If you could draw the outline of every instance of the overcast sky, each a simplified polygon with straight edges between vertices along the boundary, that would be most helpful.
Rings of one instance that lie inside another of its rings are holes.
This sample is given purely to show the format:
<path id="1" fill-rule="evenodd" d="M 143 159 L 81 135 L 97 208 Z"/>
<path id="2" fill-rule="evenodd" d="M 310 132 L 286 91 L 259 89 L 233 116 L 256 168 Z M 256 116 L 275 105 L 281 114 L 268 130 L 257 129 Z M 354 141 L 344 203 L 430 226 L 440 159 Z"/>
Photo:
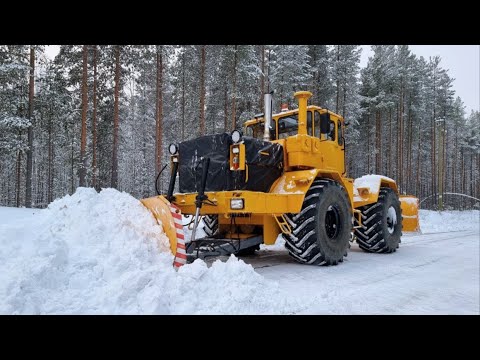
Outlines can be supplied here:
<path id="1" fill-rule="evenodd" d="M 449 75 L 454 78 L 453 86 L 457 95 L 461 97 L 466 107 L 467 116 L 473 108 L 473 110 L 480 110 L 480 45 L 410 45 L 410 50 L 418 56 L 423 56 L 427 61 L 430 56 L 439 55 L 442 59 L 440 66 L 449 70 Z M 365 67 L 368 61 L 368 57 L 373 54 L 369 45 L 363 45 L 362 57 L 360 63 L 361 67 Z M 47 55 L 52 58 L 59 52 L 59 45 L 46 46 Z"/>
<path id="2" fill-rule="evenodd" d="M 453 83 L 453 87 L 456 92 L 456 96 L 460 96 L 465 104 L 467 116 L 473 108 L 473 110 L 480 110 L 480 45 L 409 45 L 410 50 L 418 56 L 423 56 L 427 61 L 430 56 L 440 55 L 441 59 L 440 66 L 449 70 L 448 74 L 455 79 Z M 368 57 L 373 55 L 369 45 L 362 45 L 361 67 L 365 67 L 368 61 Z"/>

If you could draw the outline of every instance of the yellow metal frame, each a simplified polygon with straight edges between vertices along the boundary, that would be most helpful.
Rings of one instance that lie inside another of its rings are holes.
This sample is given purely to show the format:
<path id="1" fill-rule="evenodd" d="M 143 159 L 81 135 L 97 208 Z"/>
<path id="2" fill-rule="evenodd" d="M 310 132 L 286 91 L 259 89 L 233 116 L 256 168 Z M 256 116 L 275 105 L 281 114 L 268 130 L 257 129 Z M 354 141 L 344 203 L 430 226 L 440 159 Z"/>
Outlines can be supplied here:
<path id="1" fill-rule="evenodd" d="M 280 214 L 291 212 L 299 212 L 303 201 L 304 193 L 292 194 L 281 194 L 246 191 L 205 192 L 209 201 L 215 204 L 204 203 L 200 211 L 200 215 L 213 214 Z M 195 203 L 196 193 L 188 194 L 175 194 L 175 199 L 174 203 L 180 208 L 183 214 L 195 214 Z M 240 210 L 230 209 L 230 199 L 244 199 L 244 208 Z"/>

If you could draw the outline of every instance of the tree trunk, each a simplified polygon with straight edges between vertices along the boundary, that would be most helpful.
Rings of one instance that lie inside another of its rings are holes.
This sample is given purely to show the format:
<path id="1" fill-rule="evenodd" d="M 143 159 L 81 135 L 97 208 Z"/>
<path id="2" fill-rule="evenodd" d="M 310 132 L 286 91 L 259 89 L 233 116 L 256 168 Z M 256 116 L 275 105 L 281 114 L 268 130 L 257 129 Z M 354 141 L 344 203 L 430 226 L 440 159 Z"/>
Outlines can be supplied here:
<path id="1" fill-rule="evenodd" d="M 224 92 L 224 131 L 227 132 L 228 130 L 228 87 L 226 78 L 225 77 Z"/>
<path id="2" fill-rule="evenodd" d="M 52 127 L 52 117 L 53 115 L 51 110 L 50 112 L 48 124 L 48 175 L 47 198 L 47 202 L 50 203 L 53 201 L 53 160 L 54 162 L 53 155 L 53 150 Z"/>
<path id="3" fill-rule="evenodd" d="M 112 166 L 111 188 L 118 188 L 118 144 L 119 122 L 119 103 L 120 81 L 120 46 L 117 45 L 115 48 L 115 76 L 114 99 L 114 118 L 113 141 Z"/>
<path id="4" fill-rule="evenodd" d="M 83 60 L 82 83 L 82 106 L 81 129 L 80 159 L 79 180 L 79 187 L 86 187 L 86 135 L 87 127 L 86 120 L 87 122 L 88 102 L 88 89 L 87 85 L 88 69 L 87 67 L 88 63 L 88 49 L 87 45 L 83 45 Z"/>
<path id="5" fill-rule="evenodd" d="M 421 159 L 422 161 L 421 154 L 421 143 L 422 145 L 421 138 L 421 125 L 419 120 L 418 122 L 418 126 L 417 130 L 418 136 L 418 143 L 417 160 L 417 164 L 416 185 L 416 191 L 415 196 L 419 197 L 424 194 L 421 194 L 421 189 L 420 185 L 421 173 L 422 168 L 421 167 Z"/>
<path id="6" fill-rule="evenodd" d="M 336 77 L 336 100 L 335 111 L 338 115 L 339 111 L 339 107 L 340 91 L 340 83 L 338 67 L 340 59 L 340 45 L 337 45 L 337 58 Z"/>
<path id="7" fill-rule="evenodd" d="M 454 144 L 454 148 L 452 152 L 453 154 L 452 184 L 452 192 L 455 193 L 457 192 L 456 181 L 456 174 L 458 166 L 457 167 L 457 162 L 458 142 L 458 137 L 457 132 L 458 126 L 456 123 L 454 127 L 455 128 L 454 133 L 454 140 L 455 138 Z"/>
<path id="8" fill-rule="evenodd" d="M 446 127 L 446 121 L 444 121 L 443 123 L 443 127 L 442 142 L 443 140 L 442 149 L 442 161 L 443 165 L 442 170 L 442 183 L 443 191 L 446 192 L 447 185 L 446 173 L 448 169 L 448 162 L 446 157 L 447 149 L 448 151 L 447 144 L 447 137 L 448 135 Z M 445 120 L 446 118 L 446 113 L 444 118 Z"/>
<path id="9" fill-rule="evenodd" d="M 181 106 L 182 112 L 182 124 L 181 122 L 182 127 L 181 131 L 182 137 L 182 141 L 186 140 L 185 139 L 185 54 L 183 51 L 182 56 L 182 83 L 182 102 Z"/>
<path id="10" fill-rule="evenodd" d="M 475 183 L 474 174 L 474 154 L 473 150 L 470 154 L 470 180 L 469 185 L 470 183 L 470 189 L 469 194 L 470 196 L 474 196 Z M 471 204 L 471 201 L 470 202 Z"/>
<path id="11" fill-rule="evenodd" d="M 465 194 L 466 181 L 465 172 L 465 156 L 463 148 L 461 151 L 461 193 L 464 194 Z M 462 199 L 462 204 L 461 209 L 464 209 L 465 202 L 465 198 L 463 196 Z"/>
<path id="12" fill-rule="evenodd" d="M 345 66 L 344 71 L 344 82 L 342 88 L 343 95 L 342 112 L 342 117 L 345 118 L 346 108 L 347 90 L 346 77 L 347 79 L 347 70 Z"/>
<path id="13" fill-rule="evenodd" d="M 376 141 L 375 162 L 375 171 L 378 175 L 381 171 L 381 120 L 381 114 L 380 110 L 376 110 Z"/>
<path id="14" fill-rule="evenodd" d="M 370 110 L 368 111 L 367 120 L 367 174 L 371 173 L 370 172 Z"/>
<path id="15" fill-rule="evenodd" d="M 237 46 L 239 45 L 234 45 L 234 63 L 232 72 L 233 84 L 232 108 L 232 131 L 237 128 L 236 127 L 236 82 L 237 62 Z"/>
<path id="16" fill-rule="evenodd" d="M 444 140 L 443 141 L 444 136 L 443 129 L 440 129 L 440 134 L 439 132 L 440 137 L 439 142 L 441 148 L 439 152 L 439 156 L 438 175 L 438 185 L 439 193 L 438 200 L 439 198 L 438 205 L 438 209 L 443 212 L 443 195 L 444 191 L 443 176 L 444 167 L 443 156 L 443 152 L 444 152 L 443 148 Z"/>
<path id="17" fill-rule="evenodd" d="M 25 205 L 28 209 L 32 207 L 32 184 L 33 162 L 33 119 L 34 97 L 35 84 L 34 83 L 35 59 L 35 51 L 32 45 L 30 48 L 30 61 L 29 84 L 29 98 L 28 113 L 28 117 L 31 123 L 28 129 L 28 148 L 27 153 L 26 184 L 26 188 Z"/>
<path id="18" fill-rule="evenodd" d="M 480 173 L 480 153 L 477 153 L 477 163 L 476 168 L 477 174 L 475 177 L 477 186 L 476 187 L 476 194 L 475 196 L 476 198 L 480 198 L 480 179 L 479 181 Z"/>
<path id="19" fill-rule="evenodd" d="M 205 91 L 206 93 L 205 84 L 205 76 L 206 60 L 206 56 L 205 51 L 206 53 L 205 45 L 201 45 L 200 68 L 200 109 L 199 113 L 200 131 L 200 136 L 205 135 Z"/>
<path id="20" fill-rule="evenodd" d="M 412 125 L 411 103 L 411 96 L 410 98 L 409 105 L 408 126 L 408 137 L 407 142 L 408 140 L 407 153 L 407 172 L 408 170 L 406 186 L 405 191 L 406 189 L 407 193 L 411 191 L 412 164 L 412 129 L 413 123 Z"/>
<path id="21" fill-rule="evenodd" d="M 389 177 L 393 177 L 392 174 L 392 152 L 393 148 L 392 141 L 392 110 L 390 107 L 389 112 L 389 129 L 388 152 L 389 156 L 388 161 L 388 165 L 387 167 L 388 171 L 388 175 Z"/>
<path id="22" fill-rule="evenodd" d="M 436 125 L 435 127 L 436 121 L 436 69 L 434 69 L 433 86 L 433 92 L 434 96 L 433 103 L 433 115 L 431 131 L 432 132 L 431 149 L 431 172 L 432 178 L 431 182 L 432 186 L 432 193 L 434 196 L 434 205 L 436 205 L 436 161 Z"/>
<path id="23" fill-rule="evenodd" d="M 21 171 L 22 153 L 19 149 L 17 152 L 16 169 L 16 207 L 20 207 L 21 199 L 21 190 L 20 192 L 21 186 Z"/>
<path id="24" fill-rule="evenodd" d="M 156 85 L 156 99 L 157 97 L 156 106 L 156 146 L 155 159 L 156 173 L 159 173 L 161 167 L 163 144 L 163 56 L 161 47 L 157 47 L 156 60 L 157 60 Z"/>
<path id="25" fill-rule="evenodd" d="M 264 104 L 265 84 L 265 45 L 261 45 L 260 53 L 261 59 L 261 65 L 260 86 L 259 112 L 263 110 Z"/>
<path id="26" fill-rule="evenodd" d="M 402 162 L 403 146 L 403 125 L 404 103 L 404 90 L 403 77 L 401 81 L 400 94 L 400 98 L 398 130 L 397 145 L 397 183 L 399 190 L 403 188 L 403 166 Z"/>
<path id="27" fill-rule="evenodd" d="M 94 70 L 93 89 L 93 107 L 92 134 L 92 153 L 93 157 L 92 162 L 92 186 L 97 190 L 97 47 L 98 46 L 94 45 L 93 52 L 93 66 Z"/>
<path id="28" fill-rule="evenodd" d="M 71 136 L 71 142 L 70 147 L 71 145 L 70 164 L 71 168 L 70 169 L 70 176 L 71 174 L 70 181 L 70 194 L 73 194 L 74 190 L 74 138 L 75 137 Z"/>

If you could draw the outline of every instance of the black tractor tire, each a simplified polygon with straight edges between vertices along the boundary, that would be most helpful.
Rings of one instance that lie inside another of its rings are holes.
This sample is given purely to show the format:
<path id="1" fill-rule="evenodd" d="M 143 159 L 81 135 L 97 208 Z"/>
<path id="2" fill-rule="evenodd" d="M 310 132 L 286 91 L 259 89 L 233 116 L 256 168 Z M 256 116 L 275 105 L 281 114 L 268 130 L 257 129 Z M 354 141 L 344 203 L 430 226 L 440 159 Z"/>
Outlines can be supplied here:
<path id="1" fill-rule="evenodd" d="M 359 247 L 366 252 L 383 253 L 390 253 L 395 252 L 401 242 L 402 230 L 402 216 L 401 207 L 398 195 L 395 191 L 387 187 L 381 187 L 377 203 L 364 206 L 360 208 L 362 219 L 362 227 L 356 228 L 354 234 Z"/>
<path id="2" fill-rule="evenodd" d="M 210 237 L 215 235 L 218 234 L 219 227 L 218 222 L 218 215 L 206 215 L 203 217 L 204 227 L 203 229 L 206 234 L 206 235 Z"/>
<path id="3" fill-rule="evenodd" d="M 319 265 L 336 265 L 343 260 L 350 245 L 352 226 L 352 211 L 348 194 L 340 184 L 332 180 L 319 178 L 314 181 L 305 196 L 301 211 L 297 214 L 289 214 L 285 216 L 292 229 L 292 234 L 281 234 L 285 240 L 285 246 L 291 256 L 297 261 L 304 264 Z"/>

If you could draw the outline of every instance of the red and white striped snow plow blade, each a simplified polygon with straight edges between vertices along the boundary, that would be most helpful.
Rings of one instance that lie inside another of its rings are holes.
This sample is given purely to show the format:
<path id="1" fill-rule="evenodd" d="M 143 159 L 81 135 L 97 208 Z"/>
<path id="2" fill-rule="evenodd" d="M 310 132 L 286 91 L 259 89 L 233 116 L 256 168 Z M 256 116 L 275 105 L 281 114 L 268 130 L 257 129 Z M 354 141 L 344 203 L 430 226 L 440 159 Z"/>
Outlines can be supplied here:
<path id="1" fill-rule="evenodd" d="M 176 269 L 186 264 L 187 260 L 185 241 L 183 227 L 182 222 L 182 218 L 180 209 L 174 204 L 170 204 L 170 207 L 172 215 L 173 216 L 175 225 L 177 242 L 176 251 L 173 265 Z"/>
<path id="2" fill-rule="evenodd" d="M 176 205 L 172 204 L 163 196 L 157 196 L 140 200 L 145 207 L 151 212 L 159 224 L 161 224 L 166 235 L 169 239 L 171 252 L 175 255 L 174 263 L 174 267 L 178 269 L 181 266 L 185 264 L 187 259 L 185 242 L 182 224 L 182 218 L 180 209 Z"/>

